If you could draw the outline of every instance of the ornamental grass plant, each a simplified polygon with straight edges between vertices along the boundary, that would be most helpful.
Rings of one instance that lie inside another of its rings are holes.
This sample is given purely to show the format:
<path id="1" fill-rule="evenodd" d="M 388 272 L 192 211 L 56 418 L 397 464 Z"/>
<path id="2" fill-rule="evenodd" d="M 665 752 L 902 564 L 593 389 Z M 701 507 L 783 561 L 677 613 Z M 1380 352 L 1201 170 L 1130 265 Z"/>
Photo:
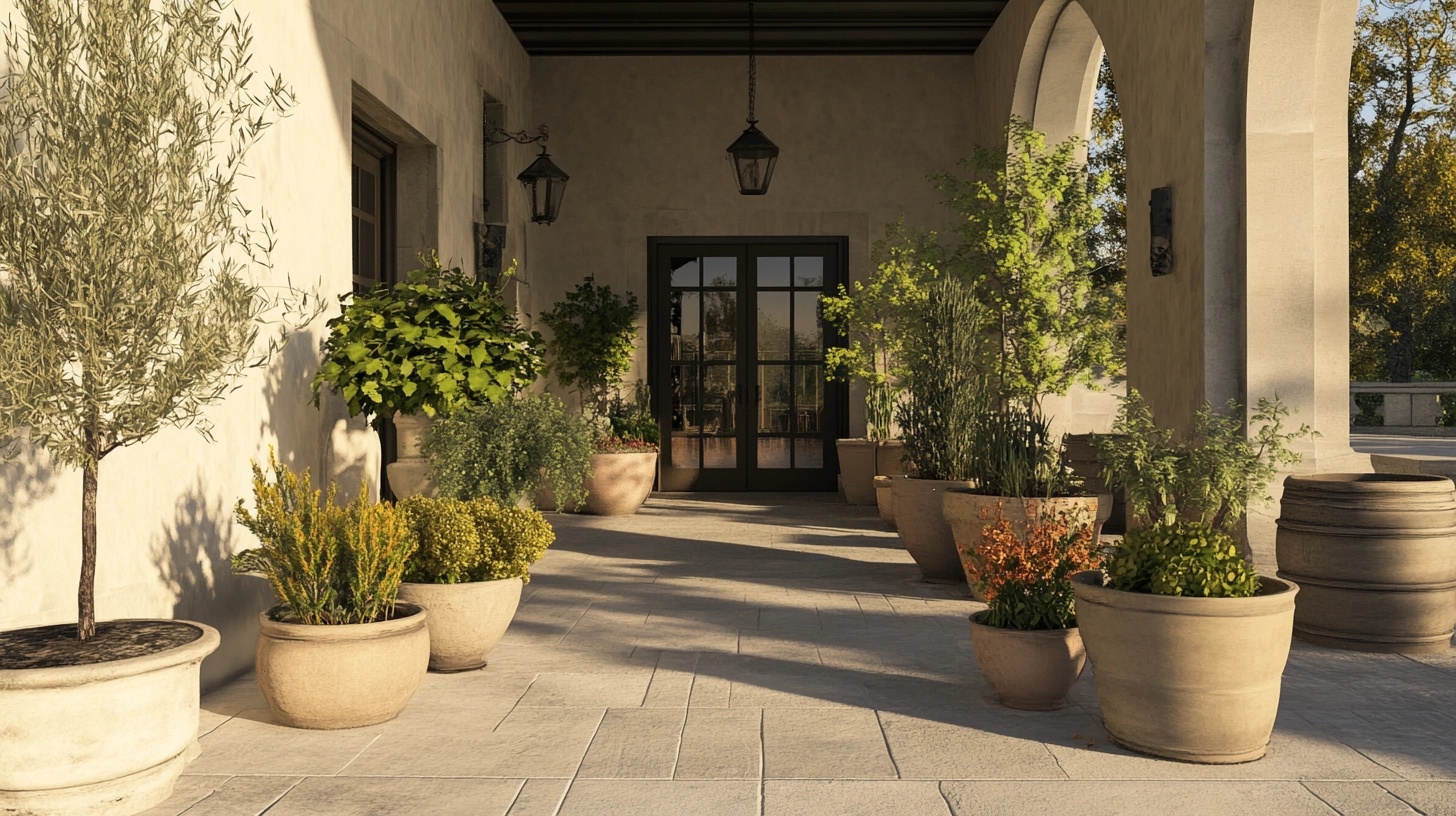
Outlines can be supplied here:
<path id="1" fill-rule="evenodd" d="M 984 595 L 988 608 L 980 622 L 993 627 L 1026 630 L 1068 629 L 1076 625 L 1071 574 L 1100 567 L 1101 554 L 1091 520 L 1083 514 L 1069 512 L 1041 513 L 1027 520 L 1023 531 L 1004 516 L 1004 505 L 997 508 L 996 516 L 986 527 L 979 545 L 972 548 L 958 546 L 976 589 Z"/>
<path id="2" fill-rule="evenodd" d="M 406 579 L 412 583 L 450 584 L 520 578 L 527 583 L 530 579 L 529 567 L 539 559 L 556 537 L 551 527 L 539 511 L 501 505 L 489 498 L 466 500 L 417 496 L 403 500 L 397 507 L 419 545 L 407 564 Z"/>

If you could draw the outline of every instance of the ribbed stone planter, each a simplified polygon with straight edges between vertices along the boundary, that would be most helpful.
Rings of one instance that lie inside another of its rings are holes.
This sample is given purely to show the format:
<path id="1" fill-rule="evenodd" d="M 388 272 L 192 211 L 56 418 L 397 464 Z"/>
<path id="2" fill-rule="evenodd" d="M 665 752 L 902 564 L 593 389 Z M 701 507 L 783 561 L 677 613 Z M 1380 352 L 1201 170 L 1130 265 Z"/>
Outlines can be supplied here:
<path id="1" fill-rule="evenodd" d="M 429 664 L 430 643 L 426 612 L 416 605 L 398 603 L 394 619 L 372 623 L 335 625 L 306 625 L 272 620 L 271 611 L 261 614 L 256 666 L 258 683 L 277 720 L 284 725 L 314 729 L 337 729 L 359 727 L 392 720 L 403 710 L 423 680 Z"/>
<path id="2" fill-rule="evenodd" d="M 0 670 L 0 813 L 36 816 L 92 816 L 139 813 L 168 798 L 185 765 L 198 754 L 199 674 L 201 661 L 218 647 L 221 638 L 213 627 L 187 621 L 164 622 L 196 630 L 193 641 L 148 655 L 82 665 Z"/>
<path id="3" fill-rule="evenodd" d="M 877 508 L 881 519 L 893 529 L 895 528 L 894 505 L 892 488 L 889 476 L 876 476 L 874 481 L 875 487 Z"/>
<path id="4" fill-rule="evenodd" d="M 454 672 L 474 670 L 485 666 L 489 654 L 499 642 L 508 628 L 519 605 L 524 583 L 521 578 L 450 584 L 401 583 L 398 600 L 424 608 L 428 614 L 426 621 L 430 641 L 429 670 L 439 672 Z"/>
<path id="5" fill-rule="evenodd" d="M 1261 593 L 1251 598 L 1189 598 L 1126 592 L 1102 586 L 1102 573 L 1093 571 L 1073 575 L 1077 620 L 1094 675 L 1097 696 L 1106 728 L 1117 743 L 1133 750 L 1166 758 L 1210 764 L 1228 764 L 1256 760 L 1265 754 L 1278 709 L 1282 676 L 1290 647 L 1297 587 L 1281 579 L 1261 576 Z"/>
<path id="6" fill-rule="evenodd" d="M 928 580 L 963 581 L 964 576 L 952 533 L 942 511 L 943 496 L 949 489 L 970 487 L 969 482 L 934 480 L 897 476 L 890 479 L 895 512 L 896 526 L 903 545 Z"/>
<path id="7" fill-rule="evenodd" d="M 650 494 L 657 475 L 658 451 L 652 450 L 646 452 L 599 453 L 592 456 L 592 473 L 585 484 L 588 494 L 582 508 L 588 514 L 611 516 L 635 514 Z"/>
<path id="8" fill-rule="evenodd" d="M 993 689 L 999 702 L 1011 708 L 1027 710 L 1054 710 L 1064 707 L 1068 694 L 1080 676 L 1087 659 L 1079 628 L 1029 631 L 988 626 L 981 622 L 986 612 L 980 612 L 970 617 L 970 634 L 978 668 Z"/>
<path id="9" fill-rule="evenodd" d="M 836 443 L 839 465 L 841 487 L 847 503 L 851 505 L 872 505 L 876 503 L 873 482 L 876 472 L 876 454 L 878 443 L 864 439 L 838 439 Z"/>
<path id="10" fill-rule="evenodd" d="M 1322 646 L 1374 652 L 1429 653 L 1449 650 L 1456 627 L 1456 486 L 1446 477 L 1390 474 L 1319 474 L 1286 478 L 1276 541 L 1278 575 L 1300 584 L 1301 590 L 1295 612 L 1294 636 Z"/>

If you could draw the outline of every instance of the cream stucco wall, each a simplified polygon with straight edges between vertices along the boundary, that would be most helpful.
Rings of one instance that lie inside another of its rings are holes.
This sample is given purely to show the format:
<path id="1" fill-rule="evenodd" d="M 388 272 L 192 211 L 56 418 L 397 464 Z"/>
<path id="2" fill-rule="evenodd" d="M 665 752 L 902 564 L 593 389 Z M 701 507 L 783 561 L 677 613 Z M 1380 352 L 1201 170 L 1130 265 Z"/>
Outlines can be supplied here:
<path id="1" fill-rule="evenodd" d="M 252 19 L 255 68 L 276 70 L 295 87 L 300 105 L 257 146 L 249 162 L 254 181 L 243 195 L 266 210 L 278 229 L 276 285 L 288 274 L 296 285 L 332 298 L 350 288 L 350 135 L 355 96 L 376 101 L 370 109 L 412 152 L 412 169 L 401 156 L 401 221 L 412 226 L 399 240 L 401 255 L 437 245 L 444 259 L 472 264 L 471 224 L 480 209 L 482 93 L 505 102 L 510 126 L 522 129 L 530 120 L 530 61 L 489 0 L 430 0 L 428 14 L 397 0 L 238 0 L 236 7 Z M 208 685 L 251 666 L 257 617 L 268 601 L 260 581 L 231 576 L 225 559 L 250 541 L 231 519 L 233 503 L 249 491 L 248 461 L 275 445 L 284 460 L 338 476 L 347 491 L 377 465 L 377 445 L 333 403 L 320 410 L 309 404 L 308 383 L 316 367 L 322 321 L 294 338 L 271 367 L 244 380 L 239 391 L 208 412 L 217 440 L 210 445 L 191 430 L 166 430 L 144 445 L 118 451 L 103 462 L 100 476 L 98 614 L 102 619 L 139 616 L 184 617 L 209 622 L 222 630 L 223 646 L 203 667 Z M 79 556 L 80 478 L 48 467 L 44 455 L 29 451 L 0 472 L 0 629 L 74 620 Z M 522 244 L 524 200 L 517 188 L 508 204 L 514 218 L 507 245 Z M 531 151 L 511 146 L 506 161 L 524 167 Z M 12 0 L 0 0 L 0 17 L 17 17 Z"/>

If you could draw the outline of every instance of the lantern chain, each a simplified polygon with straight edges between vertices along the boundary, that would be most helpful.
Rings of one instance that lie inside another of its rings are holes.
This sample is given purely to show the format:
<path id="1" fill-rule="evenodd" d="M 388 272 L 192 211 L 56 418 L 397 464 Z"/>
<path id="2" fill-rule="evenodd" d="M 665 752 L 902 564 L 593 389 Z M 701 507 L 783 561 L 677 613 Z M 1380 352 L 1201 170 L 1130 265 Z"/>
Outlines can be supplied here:
<path id="1" fill-rule="evenodd" d="M 756 100 L 756 48 L 754 8 L 754 4 L 749 2 L 749 21 L 750 25 L 749 36 L 749 71 L 748 124 L 756 124 L 755 110 Z"/>

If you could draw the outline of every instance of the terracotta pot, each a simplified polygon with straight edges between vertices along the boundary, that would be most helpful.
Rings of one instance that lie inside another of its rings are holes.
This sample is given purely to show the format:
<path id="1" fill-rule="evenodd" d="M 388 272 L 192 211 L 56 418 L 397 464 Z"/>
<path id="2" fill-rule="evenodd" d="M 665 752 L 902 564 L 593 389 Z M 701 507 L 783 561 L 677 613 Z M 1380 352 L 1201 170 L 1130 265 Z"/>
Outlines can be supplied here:
<path id="1" fill-rule="evenodd" d="M 432 479 L 429 462 L 422 452 L 421 447 L 431 422 L 430 417 L 415 415 L 395 414 L 392 420 L 396 431 L 396 461 L 389 464 L 386 468 L 390 489 L 398 500 L 418 495 L 433 496 L 436 489 Z"/>
<path id="2" fill-rule="evenodd" d="M 969 482 L 930 480 L 899 476 L 890 478 L 897 530 L 904 546 L 928 580 L 964 581 L 963 573 L 951 530 L 941 509 L 943 495 L 948 489 L 969 487 Z"/>
<path id="3" fill-rule="evenodd" d="M 1295 610 L 1294 637 L 1325 646 L 1375 652 L 1431 653 L 1447 651 L 1456 632 L 1456 486 L 1446 477 L 1386 474 L 1318 474 L 1286 478 L 1275 545 L 1280 575 L 1302 587 Z"/>
<path id="4" fill-rule="evenodd" d="M 635 514 L 650 494 L 657 474 L 658 451 L 653 450 L 646 452 L 600 453 L 592 456 L 592 472 L 586 481 L 587 497 L 583 506 L 584 513 L 608 516 Z"/>
<path id="5" fill-rule="evenodd" d="M 889 476 L 876 476 L 874 480 L 877 508 L 881 519 L 893 529 L 895 528 L 894 505 L 892 488 Z"/>
<path id="6" fill-rule="evenodd" d="M 131 814 L 141 812 L 168 798 L 185 765 L 198 754 L 199 672 L 201 661 L 218 647 L 221 638 L 214 628 L 198 623 L 180 621 L 198 632 L 194 641 L 149 655 L 76 666 L 0 670 L 0 812 L 49 816 L 85 814 Z"/>
<path id="7" fill-rule="evenodd" d="M 359 727 L 391 720 L 402 711 L 426 675 L 431 645 L 426 612 L 416 605 L 396 604 L 396 618 L 373 623 L 338 625 L 305 625 L 272 620 L 270 610 L 261 615 L 255 673 L 263 694 L 280 723 L 300 728 L 333 729 Z"/>
<path id="8" fill-rule="evenodd" d="M 519 604 L 524 583 L 519 577 L 497 580 L 451 584 L 401 583 L 398 600 L 422 607 L 428 612 L 427 623 L 430 644 L 429 669 L 438 672 L 468 671 L 485 667 L 490 652 L 500 641 L 512 620 Z"/>
<path id="9" fill-rule="evenodd" d="M 965 579 L 975 599 L 980 600 L 982 596 L 974 584 L 970 553 L 980 546 L 984 529 L 996 520 L 998 506 L 1003 517 L 1010 522 L 1013 533 L 1020 537 L 1025 536 L 1028 519 L 1057 513 L 1082 514 L 1093 524 L 1094 539 L 1099 535 L 1111 502 L 1096 496 L 1084 497 L 1020 498 L 979 495 L 965 489 L 955 489 L 944 492 L 942 511 L 952 532 Z"/>
<path id="10" fill-rule="evenodd" d="M 1102 586 L 1101 572 L 1091 571 L 1073 575 L 1077 619 L 1093 669 L 1097 695 L 1106 728 L 1117 743 L 1135 751 L 1191 762 L 1225 764 L 1254 760 L 1264 756 L 1278 709 L 1281 679 L 1290 647 L 1297 587 L 1281 579 L 1261 576 L 1261 593 L 1251 598 L 1190 598 L 1127 592 Z"/>
<path id="11" fill-rule="evenodd" d="M 903 460 L 904 443 L 900 440 L 884 440 L 879 442 L 876 451 L 876 474 L 882 476 L 888 476 L 907 475 L 907 469 Z"/>
<path id="12" fill-rule="evenodd" d="M 970 634 L 979 670 L 995 692 L 999 702 L 1011 708 L 1027 710 L 1054 710 L 1064 707 L 1067 696 L 1081 674 L 1087 658 L 1078 628 L 1029 631 L 988 626 L 981 622 L 986 613 L 980 612 L 970 617 Z"/>
<path id="13" fill-rule="evenodd" d="M 835 441 L 838 455 L 841 488 L 848 505 L 870 505 L 875 503 L 875 498 L 873 481 L 875 475 L 877 442 L 861 439 L 840 439 Z"/>

